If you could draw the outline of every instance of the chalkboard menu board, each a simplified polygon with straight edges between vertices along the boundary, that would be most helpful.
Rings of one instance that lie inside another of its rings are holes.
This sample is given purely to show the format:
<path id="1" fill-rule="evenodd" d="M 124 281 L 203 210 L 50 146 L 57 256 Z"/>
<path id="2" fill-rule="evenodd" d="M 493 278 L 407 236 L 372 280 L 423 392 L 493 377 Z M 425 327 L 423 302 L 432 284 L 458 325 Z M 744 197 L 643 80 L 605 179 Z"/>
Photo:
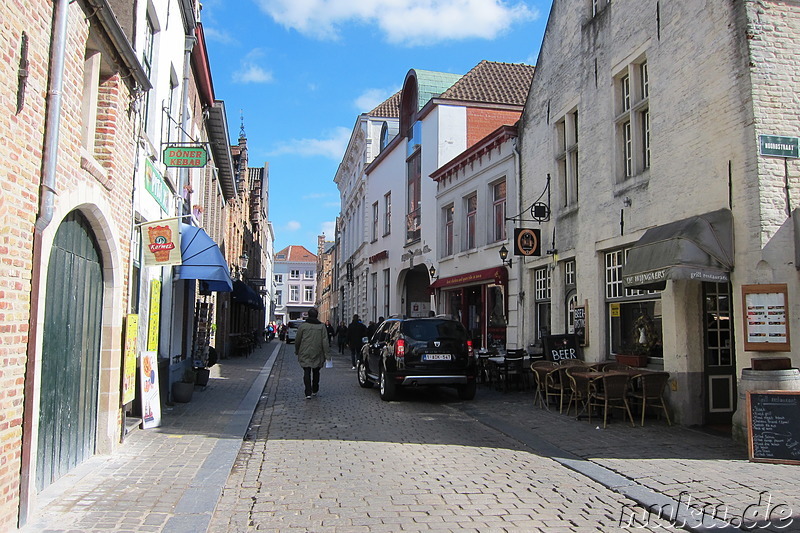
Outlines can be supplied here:
<path id="1" fill-rule="evenodd" d="M 800 464 L 800 391 L 748 391 L 747 396 L 748 440 L 750 461 L 795 464 Z"/>
<path id="2" fill-rule="evenodd" d="M 567 334 L 565 335 L 548 335 L 543 337 L 544 353 L 545 359 L 551 361 L 559 362 L 565 359 L 582 359 L 582 354 L 580 350 L 577 334 Z"/>

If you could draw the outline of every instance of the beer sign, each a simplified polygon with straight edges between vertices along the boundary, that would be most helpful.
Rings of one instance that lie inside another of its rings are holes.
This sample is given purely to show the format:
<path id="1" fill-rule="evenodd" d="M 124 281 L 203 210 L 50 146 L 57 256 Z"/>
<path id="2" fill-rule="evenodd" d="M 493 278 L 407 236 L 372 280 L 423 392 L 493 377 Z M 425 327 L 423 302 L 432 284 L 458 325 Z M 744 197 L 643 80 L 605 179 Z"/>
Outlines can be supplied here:
<path id="1" fill-rule="evenodd" d="M 204 146 L 196 145 L 167 145 L 163 153 L 163 158 L 164 164 L 168 167 L 180 167 L 184 168 L 201 167 L 206 166 L 208 158 L 207 150 Z"/>

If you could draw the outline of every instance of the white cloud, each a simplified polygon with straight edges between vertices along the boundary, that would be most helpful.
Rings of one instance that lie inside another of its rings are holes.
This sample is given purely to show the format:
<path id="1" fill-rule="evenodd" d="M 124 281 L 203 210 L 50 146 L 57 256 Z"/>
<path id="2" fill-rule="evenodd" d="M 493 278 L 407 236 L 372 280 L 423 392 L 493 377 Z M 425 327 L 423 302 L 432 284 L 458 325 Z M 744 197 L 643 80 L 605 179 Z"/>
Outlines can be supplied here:
<path id="1" fill-rule="evenodd" d="M 432 44 L 444 41 L 474 38 L 493 39 L 507 30 L 512 24 L 520 23 L 538 18 L 538 11 L 529 7 L 523 1 L 487 0 L 375 0 L 367 2 L 348 0 L 258 0 L 260 7 L 278 23 L 311 37 L 322 39 L 337 39 L 340 27 L 352 22 L 379 26 L 389 43 L 411 45 Z"/>
<path id="2" fill-rule="evenodd" d="M 204 26 L 203 31 L 205 36 L 207 40 L 216 42 L 227 45 L 238 44 L 238 41 L 231 35 L 227 32 L 223 30 L 219 30 L 212 27 L 208 27 Z"/>
<path id="3" fill-rule="evenodd" d="M 233 75 L 234 81 L 238 83 L 270 83 L 273 79 L 272 73 L 261 66 L 259 62 L 264 55 L 263 51 L 259 49 L 253 49 L 240 60 L 240 67 Z"/>
<path id="4" fill-rule="evenodd" d="M 300 222 L 296 221 L 288 221 L 286 225 L 286 229 L 289 231 L 296 231 L 300 230 L 302 226 Z"/>
<path id="5" fill-rule="evenodd" d="M 387 99 L 399 90 L 399 88 L 394 89 L 368 89 L 356 98 L 354 105 L 359 112 L 369 112 Z"/>
<path id="6" fill-rule="evenodd" d="M 335 221 L 329 221 L 327 222 L 323 222 L 321 226 L 321 233 L 325 235 L 327 241 L 333 241 L 335 236 Z"/>
<path id="7" fill-rule="evenodd" d="M 329 133 L 326 138 L 318 139 L 294 139 L 278 144 L 275 149 L 269 153 L 270 156 L 291 154 L 308 157 L 317 156 L 321 156 L 337 160 L 341 160 L 350 138 L 351 131 L 343 127 L 338 127 Z"/>

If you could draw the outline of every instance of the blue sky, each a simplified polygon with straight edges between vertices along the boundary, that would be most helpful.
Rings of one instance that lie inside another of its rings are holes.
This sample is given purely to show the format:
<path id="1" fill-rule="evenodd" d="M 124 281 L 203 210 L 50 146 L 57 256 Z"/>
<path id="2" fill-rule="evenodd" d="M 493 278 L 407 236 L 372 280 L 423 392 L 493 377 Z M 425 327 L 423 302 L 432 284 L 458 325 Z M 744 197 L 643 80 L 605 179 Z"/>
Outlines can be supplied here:
<path id="1" fill-rule="evenodd" d="M 275 251 L 290 245 L 301 245 L 316 253 L 317 235 L 324 233 L 329 241 L 334 239 L 334 222 L 340 208 L 339 193 L 333 180 L 358 115 L 371 109 L 400 89 L 409 68 L 464 74 L 482 60 L 535 64 L 552 0 L 204 0 L 202 14 L 216 97 L 225 101 L 232 144 L 237 140 L 243 115 L 251 167 L 270 163 L 270 219 L 275 227 Z"/>

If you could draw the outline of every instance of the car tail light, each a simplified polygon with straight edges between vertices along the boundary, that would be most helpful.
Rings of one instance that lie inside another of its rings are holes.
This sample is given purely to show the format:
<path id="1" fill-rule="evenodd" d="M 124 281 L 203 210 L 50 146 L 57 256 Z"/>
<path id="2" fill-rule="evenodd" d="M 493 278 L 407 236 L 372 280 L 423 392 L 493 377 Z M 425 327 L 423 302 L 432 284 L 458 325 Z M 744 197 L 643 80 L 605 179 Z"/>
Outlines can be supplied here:
<path id="1" fill-rule="evenodd" d="M 468 353 L 469 357 L 474 357 L 475 355 L 475 353 L 473 349 L 473 345 L 472 340 L 467 340 L 467 345 Z"/>
<path id="2" fill-rule="evenodd" d="M 403 359 L 405 354 L 405 339 L 398 339 L 395 343 L 394 354 L 396 359 Z"/>

